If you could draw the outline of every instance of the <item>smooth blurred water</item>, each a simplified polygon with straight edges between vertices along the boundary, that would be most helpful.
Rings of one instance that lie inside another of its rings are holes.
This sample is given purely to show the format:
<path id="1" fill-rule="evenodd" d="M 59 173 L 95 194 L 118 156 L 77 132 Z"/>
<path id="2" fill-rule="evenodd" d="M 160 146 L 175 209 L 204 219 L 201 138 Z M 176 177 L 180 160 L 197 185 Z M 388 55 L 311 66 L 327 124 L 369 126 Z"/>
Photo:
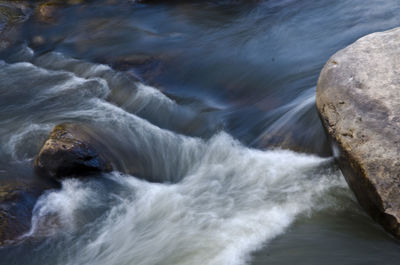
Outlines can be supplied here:
<path id="1" fill-rule="evenodd" d="M 48 23 L 40 22 L 34 14 L 24 23 L 21 41 L 1 55 L 0 74 L 0 180 L 35 180 L 32 161 L 54 125 L 63 122 L 77 122 L 89 127 L 117 157 L 126 173 L 114 172 L 86 180 L 65 180 L 60 190 L 50 190 L 41 196 L 33 209 L 32 225 L 17 246 L 0 249 L 0 264 L 285 264 L 398 264 L 399 243 L 387 234 L 362 211 L 330 156 L 330 150 L 314 105 L 316 83 L 320 70 L 331 55 L 366 34 L 395 27 L 400 24 L 398 1 L 343 1 L 302 1 L 296 0 L 216 1 L 180 1 L 146 4 L 129 1 L 93 1 L 83 4 L 61 7 L 55 20 Z M 45 43 L 34 42 L 39 35 Z"/>

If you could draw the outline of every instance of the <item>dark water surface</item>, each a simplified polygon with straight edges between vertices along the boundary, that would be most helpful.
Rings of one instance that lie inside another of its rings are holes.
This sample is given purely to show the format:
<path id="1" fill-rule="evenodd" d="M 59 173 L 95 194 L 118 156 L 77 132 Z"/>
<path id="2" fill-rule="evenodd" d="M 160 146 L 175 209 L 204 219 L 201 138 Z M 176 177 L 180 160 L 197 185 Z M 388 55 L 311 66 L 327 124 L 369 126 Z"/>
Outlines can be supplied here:
<path id="1" fill-rule="evenodd" d="M 42 195 L 34 206 L 31 226 L 19 245 L 0 249 L 0 264 L 230 264 L 399 264 L 400 245 L 370 219 L 358 205 L 334 163 L 315 108 L 315 88 L 320 70 L 331 55 L 366 34 L 395 27 L 400 24 L 400 2 L 391 0 L 313 1 L 304 0 L 216 1 L 182 1 L 146 4 L 129 1 L 97 1 L 60 7 L 52 21 L 41 22 L 33 13 L 23 24 L 20 41 L 0 56 L 0 180 L 38 181 L 32 169 L 33 160 L 54 125 L 63 122 L 83 123 L 102 135 L 104 142 L 127 167 L 135 167 L 138 173 L 133 176 L 115 172 L 86 180 L 65 180 L 60 190 L 51 190 Z"/>

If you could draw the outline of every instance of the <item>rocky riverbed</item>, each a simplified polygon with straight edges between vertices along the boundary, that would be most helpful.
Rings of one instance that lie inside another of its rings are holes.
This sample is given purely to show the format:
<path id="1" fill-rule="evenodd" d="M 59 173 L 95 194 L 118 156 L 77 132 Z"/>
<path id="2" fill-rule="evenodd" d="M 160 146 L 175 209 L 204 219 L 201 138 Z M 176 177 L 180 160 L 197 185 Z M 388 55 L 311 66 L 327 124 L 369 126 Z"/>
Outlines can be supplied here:
<path id="1" fill-rule="evenodd" d="M 347 61 L 340 57 L 332 64 L 329 57 L 366 35 L 394 28 L 400 24 L 400 5 L 395 1 L 269 1 L 125 1 L 100 0 L 96 1 L 2 1 L 0 11 L 1 30 L 0 76 L 0 264 L 97 264 L 175 264 L 351 264 L 398 264 L 399 254 L 397 241 L 366 214 L 349 188 L 332 156 L 331 148 L 314 101 L 320 102 L 321 81 L 316 95 L 317 78 L 328 60 L 327 69 L 354 70 L 356 63 L 372 65 L 384 57 L 395 66 L 396 56 L 362 48 L 366 55 Z M 365 113 L 372 124 L 384 122 L 387 111 L 378 99 L 371 105 L 361 103 L 380 93 L 368 92 L 369 71 L 350 82 L 357 94 L 332 102 L 339 114 L 354 100 L 358 116 Z M 341 132 L 335 153 L 343 170 L 347 167 L 340 155 L 346 154 L 340 144 L 352 139 L 360 142 L 351 152 L 363 149 L 361 132 L 350 128 L 363 122 L 342 119 L 336 126 L 350 130 Z M 382 77 L 392 77 L 397 72 L 377 67 Z M 377 43 L 383 49 L 392 42 Z M 337 85 L 348 88 L 339 77 Z M 371 108 L 378 111 L 374 122 Z M 390 134 L 390 125 L 381 130 Z M 382 188 L 392 185 L 391 181 L 383 183 Z M 376 168 L 385 175 L 386 168 Z"/>

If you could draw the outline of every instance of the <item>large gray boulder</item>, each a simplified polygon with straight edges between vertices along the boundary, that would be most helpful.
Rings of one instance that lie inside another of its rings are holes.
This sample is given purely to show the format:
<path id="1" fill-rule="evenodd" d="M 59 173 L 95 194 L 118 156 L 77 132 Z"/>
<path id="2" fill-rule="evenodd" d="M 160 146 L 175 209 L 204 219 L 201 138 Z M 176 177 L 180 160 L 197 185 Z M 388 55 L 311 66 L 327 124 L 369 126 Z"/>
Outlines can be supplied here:
<path id="1" fill-rule="evenodd" d="M 347 181 L 360 203 L 374 219 L 383 225 L 385 229 L 400 238 L 400 71 L 400 27 L 386 32 L 374 33 L 364 37 L 332 56 L 323 69 L 318 82 L 316 102 L 317 108 L 324 126 L 331 140 L 334 154 Z"/>

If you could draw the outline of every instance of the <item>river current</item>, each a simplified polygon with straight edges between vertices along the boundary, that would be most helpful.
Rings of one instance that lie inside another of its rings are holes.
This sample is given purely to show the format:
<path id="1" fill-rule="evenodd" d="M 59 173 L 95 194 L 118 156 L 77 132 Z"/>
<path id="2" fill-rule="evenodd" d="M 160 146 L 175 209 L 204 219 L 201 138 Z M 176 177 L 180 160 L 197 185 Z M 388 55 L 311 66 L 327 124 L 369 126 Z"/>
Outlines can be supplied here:
<path id="1" fill-rule="evenodd" d="M 128 166 L 135 165 L 138 175 L 130 175 L 115 171 L 90 178 L 63 180 L 60 189 L 47 190 L 34 204 L 30 229 L 19 238 L 20 243 L 0 249 L 0 264 L 49 264 L 159 265 L 326 264 L 397 264 L 400 256 L 398 243 L 362 211 L 334 162 L 315 108 L 315 90 L 320 70 L 331 55 L 366 34 L 395 27 L 400 24 L 400 3 L 396 1 L 361 0 L 315 1 L 286 0 L 216 1 L 177 1 L 146 4 L 129 1 L 92 1 L 83 4 L 60 7 L 56 21 L 41 24 L 33 15 L 23 23 L 21 40 L 0 56 L 0 181 L 35 179 L 33 160 L 54 126 L 63 122 L 82 123 L 100 133 L 105 144 Z"/>

